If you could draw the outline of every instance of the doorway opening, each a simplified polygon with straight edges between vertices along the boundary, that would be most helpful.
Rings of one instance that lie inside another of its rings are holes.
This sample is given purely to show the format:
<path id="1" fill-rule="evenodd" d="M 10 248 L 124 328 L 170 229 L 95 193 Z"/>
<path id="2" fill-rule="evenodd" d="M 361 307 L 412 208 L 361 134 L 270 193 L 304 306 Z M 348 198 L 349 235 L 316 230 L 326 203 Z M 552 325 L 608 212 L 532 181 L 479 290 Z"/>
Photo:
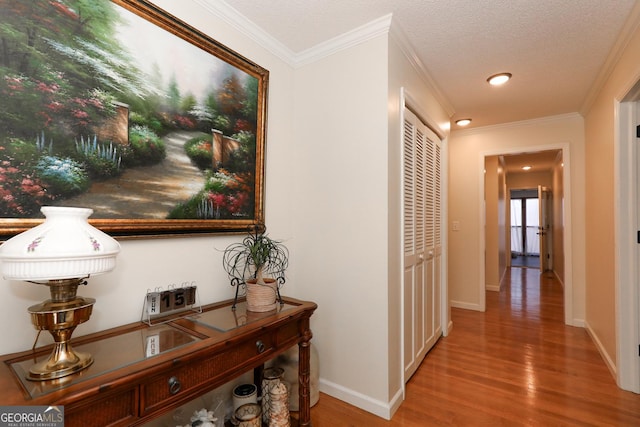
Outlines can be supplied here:
<path id="1" fill-rule="evenodd" d="M 479 281 L 480 300 L 481 308 L 485 307 L 485 291 L 500 291 L 500 286 L 494 287 L 488 281 L 489 273 L 497 272 L 500 277 L 512 266 L 511 251 L 511 190 L 536 188 L 540 212 L 537 218 L 542 218 L 538 226 L 539 250 L 539 270 L 556 276 L 562 284 L 564 292 L 563 304 L 566 324 L 573 325 L 573 292 L 571 268 L 566 268 L 566 260 L 572 260 L 571 217 L 571 184 L 570 151 L 567 143 L 550 146 L 530 147 L 517 147 L 481 153 L 482 177 L 481 181 L 484 212 L 480 219 L 484 231 L 481 235 L 480 255 L 484 260 L 482 274 Z M 496 174 L 486 166 L 495 159 L 503 160 Z M 506 211 L 504 216 L 492 215 L 496 209 L 500 212 Z M 505 230 L 496 239 L 496 231 Z"/>
<path id="2" fill-rule="evenodd" d="M 511 266 L 540 269 L 539 206 L 538 193 L 537 189 L 525 189 L 523 190 L 510 190 L 510 211 L 511 219 L 510 223 L 511 255 Z"/>

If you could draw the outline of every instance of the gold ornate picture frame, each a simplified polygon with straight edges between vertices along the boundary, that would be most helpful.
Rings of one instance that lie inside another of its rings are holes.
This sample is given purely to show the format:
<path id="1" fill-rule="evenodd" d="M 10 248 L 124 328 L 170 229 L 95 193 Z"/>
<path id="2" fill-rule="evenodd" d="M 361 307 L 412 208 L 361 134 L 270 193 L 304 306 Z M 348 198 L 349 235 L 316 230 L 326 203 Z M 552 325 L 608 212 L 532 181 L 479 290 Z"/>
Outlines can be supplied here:
<path id="1" fill-rule="evenodd" d="M 42 222 L 41 205 L 81 206 L 94 209 L 90 222 L 104 231 L 119 236 L 158 236 L 243 231 L 251 224 L 264 222 L 264 174 L 268 79 L 270 72 L 145 0 L 34 0 L 27 2 L 3 2 L 0 6 L 0 35 L 5 47 L 0 56 L 0 238 L 13 235 Z"/>

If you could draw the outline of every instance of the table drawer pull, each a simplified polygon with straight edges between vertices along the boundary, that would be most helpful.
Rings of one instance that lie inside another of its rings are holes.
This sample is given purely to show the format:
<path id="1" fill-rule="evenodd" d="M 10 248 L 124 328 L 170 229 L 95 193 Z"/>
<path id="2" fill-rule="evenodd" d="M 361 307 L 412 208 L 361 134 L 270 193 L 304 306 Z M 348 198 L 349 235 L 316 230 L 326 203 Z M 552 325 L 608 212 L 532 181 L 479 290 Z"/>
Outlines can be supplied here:
<path id="1" fill-rule="evenodd" d="M 265 350 L 265 346 L 262 340 L 258 340 L 256 343 L 256 346 L 259 354 L 263 353 Z"/>
<path id="2" fill-rule="evenodd" d="M 181 388 L 181 384 L 177 377 L 173 376 L 168 380 L 169 387 L 169 391 L 171 395 L 175 395 L 179 392 Z"/>

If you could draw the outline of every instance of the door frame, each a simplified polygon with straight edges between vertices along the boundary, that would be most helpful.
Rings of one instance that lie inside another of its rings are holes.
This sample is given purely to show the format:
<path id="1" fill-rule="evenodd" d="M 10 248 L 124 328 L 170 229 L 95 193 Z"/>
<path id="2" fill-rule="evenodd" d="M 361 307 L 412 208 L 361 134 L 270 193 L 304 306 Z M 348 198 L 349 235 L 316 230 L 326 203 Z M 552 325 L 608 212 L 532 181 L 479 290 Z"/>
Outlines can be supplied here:
<path id="1" fill-rule="evenodd" d="M 638 161 L 639 151 L 637 147 L 637 139 L 633 131 L 638 123 L 640 95 L 640 80 L 635 86 L 615 101 L 614 152 L 614 183 L 615 252 L 616 336 L 616 380 L 619 387 L 640 394 L 640 357 L 638 357 L 638 346 L 640 342 L 640 292 L 637 287 L 640 282 L 640 271 L 637 266 L 640 252 L 636 238 L 639 229 L 638 206 L 640 200 L 638 180 L 640 176 Z"/>
<path id="2" fill-rule="evenodd" d="M 539 239 L 539 253 L 540 261 L 539 265 L 540 273 L 543 273 L 548 270 L 553 271 L 553 250 L 552 246 L 553 238 L 553 229 L 549 229 L 549 210 L 553 211 L 553 194 L 552 189 L 538 184 L 538 217 L 539 225 L 538 230 L 540 238 Z M 548 195 L 552 195 L 551 199 L 549 199 Z M 550 223 L 553 224 L 553 219 Z"/>
<path id="3" fill-rule="evenodd" d="M 562 174 L 563 184 L 564 216 L 563 220 L 564 260 L 565 265 L 563 286 L 564 294 L 564 324 L 575 326 L 573 315 L 573 278 L 571 266 L 572 254 L 572 203 L 571 164 L 570 147 L 569 143 L 559 143 L 547 145 L 506 148 L 480 152 L 478 161 L 479 185 L 479 206 L 483 207 L 479 216 L 479 229 L 483 231 L 480 234 L 478 253 L 478 259 L 483 260 L 485 255 L 486 237 L 485 233 L 486 211 L 484 196 L 485 192 L 484 172 L 485 158 L 492 156 L 533 153 L 541 151 L 554 150 L 560 150 L 562 154 L 563 168 Z M 478 275 L 479 305 L 480 311 L 486 311 L 485 267 L 484 262 L 480 262 L 480 270 Z"/>

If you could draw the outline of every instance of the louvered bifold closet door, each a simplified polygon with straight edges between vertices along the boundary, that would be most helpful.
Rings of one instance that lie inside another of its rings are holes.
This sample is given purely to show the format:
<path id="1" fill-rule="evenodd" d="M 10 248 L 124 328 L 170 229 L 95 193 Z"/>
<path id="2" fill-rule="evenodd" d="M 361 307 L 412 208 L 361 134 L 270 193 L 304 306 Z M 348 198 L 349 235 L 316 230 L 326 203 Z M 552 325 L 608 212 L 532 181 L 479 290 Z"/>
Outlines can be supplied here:
<path id="1" fill-rule="evenodd" d="M 438 138 L 410 111 L 405 109 L 405 116 L 403 136 L 403 202 L 404 274 L 403 278 L 404 316 L 404 358 L 405 380 L 409 379 L 437 339 L 436 330 L 440 310 L 435 307 L 440 305 L 435 298 L 440 295 L 440 290 L 435 288 L 434 276 L 439 267 L 435 265 L 437 243 L 440 239 L 438 227 L 440 220 L 437 213 L 440 209 L 440 188 Z"/>
<path id="2" fill-rule="evenodd" d="M 423 172 L 426 178 L 425 182 L 426 194 L 425 201 L 426 223 L 425 271 L 423 304 L 425 305 L 424 334 L 424 341 L 425 353 L 432 346 L 435 341 L 434 318 L 435 314 L 434 305 L 435 300 L 434 279 L 435 218 L 435 166 L 435 141 L 432 135 L 429 135 L 426 142 L 426 161 Z M 425 128 L 425 134 L 428 129 Z"/>
<path id="3" fill-rule="evenodd" d="M 442 280 L 443 253 L 442 232 L 442 150 L 442 143 L 438 138 L 434 145 L 434 215 L 434 257 L 433 261 L 434 269 L 433 279 L 434 285 L 434 301 L 433 320 L 434 338 L 433 345 L 438 338 L 442 335 L 442 289 L 443 285 Z"/>
<path id="4" fill-rule="evenodd" d="M 409 378 L 417 368 L 414 336 L 416 311 L 414 305 L 416 288 L 415 283 L 416 271 L 419 267 L 416 245 L 416 222 L 415 201 L 416 197 L 415 172 L 415 145 L 417 128 L 413 120 L 408 120 L 406 111 L 405 116 L 403 136 L 403 238 L 404 266 L 403 287 L 404 309 L 403 319 L 404 329 L 403 341 L 404 345 L 404 362 L 405 378 Z"/>

